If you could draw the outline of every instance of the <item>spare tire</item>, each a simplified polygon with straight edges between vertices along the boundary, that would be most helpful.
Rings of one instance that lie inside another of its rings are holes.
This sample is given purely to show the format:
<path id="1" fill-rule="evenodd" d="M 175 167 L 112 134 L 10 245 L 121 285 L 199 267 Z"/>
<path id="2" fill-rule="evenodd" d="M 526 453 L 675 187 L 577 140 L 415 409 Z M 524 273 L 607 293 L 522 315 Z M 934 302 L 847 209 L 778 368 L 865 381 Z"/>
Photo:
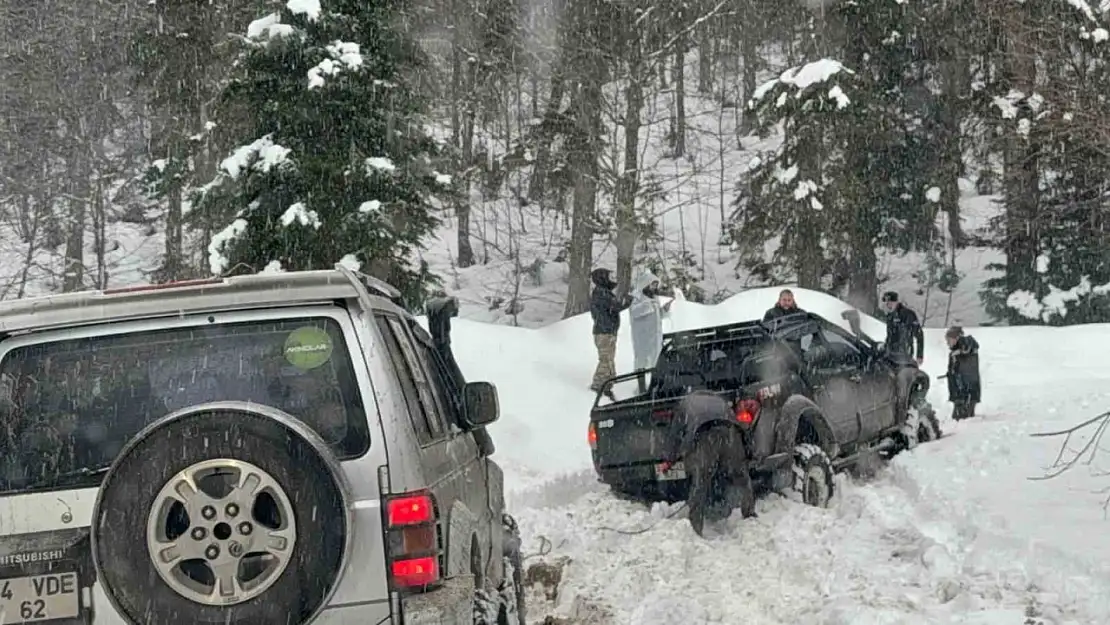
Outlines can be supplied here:
<path id="1" fill-rule="evenodd" d="M 159 625 L 180 622 L 232 625 L 306 625 L 316 618 L 332 595 L 346 562 L 351 536 L 347 490 L 338 463 L 323 441 L 304 424 L 282 411 L 254 404 L 222 402 L 182 409 L 147 427 L 125 446 L 106 475 L 94 508 L 91 539 L 96 574 L 113 606 L 133 625 Z"/>

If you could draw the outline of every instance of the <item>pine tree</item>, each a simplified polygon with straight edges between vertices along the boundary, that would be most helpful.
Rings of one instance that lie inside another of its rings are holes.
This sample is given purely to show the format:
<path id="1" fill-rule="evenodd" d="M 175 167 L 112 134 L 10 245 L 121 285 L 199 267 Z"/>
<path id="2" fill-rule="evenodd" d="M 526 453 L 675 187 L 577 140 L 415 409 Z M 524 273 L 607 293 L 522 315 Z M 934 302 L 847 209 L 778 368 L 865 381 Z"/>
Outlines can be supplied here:
<path id="1" fill-rule="evenodd" d="M 1046 69 L 1033 88 L 1022 88 L 1012 76 L 993 84 L 985 94 L 995 131 L 1023 156 L 1006 176 L 1026 184 L 1008 186 L 1003 190 L 1008 213 L 994 220 L 994 229 L 1001 235 L 991 242 L 1007 252 L 1007 263 L 989 266 L 1001 273 L 987 281 L 982 296 L 988 310 L 996 319 L 1013 324 L 1035 323 L 1057 325 L 1110 321 L 1110 221 L 1106 217 L 1110 204 L 1110 137 L 1105 120 L 1110 118 L 1110 94 L 1099 86 L 1110 80 L 1110 46 L 1106 45 L 1107 31 L 1082 4 L 1034 3 L 1006 16 L 1020 24 L 1043 25 L 1025 44 L 1034 50 Z M 1013 211 L 1023 203 L 1031 204 L 1032 210 Z M 1018 262 L 1028 255 L 1029 263 Z"/>
<path id="2" fill-rule="evenodd" d="M 742 182 L 731 237 L 742 249 L 742 263 L 773 283 L 793 279 L 805 288 L 820 289 L 829 273 L 834 273 L 833 286 L 850 285 L 849 300 L 868 312 L 876 306 L 878 283 L 876 250 L 908 251 L 932 239 L 937 208 L 930 198 L 930 134 L 926 122 L 932 97 L 924 82 L 918 21 L 899 0 L 862 0 L 838 7 L 834 15 L 849 35 L 837 51 L 845 62 L 822 58 L 787 70 L 779 78 L 758 88 L 749 104 L 764 132 L 781 126 L 784 139 L 780 147 L 756 160 Z M 765 258 L 764 242 L 778 237 L 781 242 L 771 259 Z M 781 267 L 790 267 L 791 273 L 771 273 Z"/>
<path id="3" fill-rule="evenodd" d="M 221 176 L 206 190 L 201 201 L 226 205 L 236 217 L 226 229 L 213 237 L 209 249 L 212 273 L 221 273 L 242 263 L 256 270 L 297 270 L 329 268 L 339 261 L 386 280 L 400 288 L 411 305 L 418 305 L 435 279 L 417 254 L 438 222 L 433 212 L 439 201 L 436 194 L 449 192 L 450 178 L 432 169 L 438 147 L 422 125 L 424 106 L 409 78 L 422 70 L 422 56 L 398 25 L 404 17 L 404 0 L 324 0 L 289 0 L 283 10 L 251 23 L 249 47 L 233 69 L 233 78 L 225 93 L 225 103 L 251 113 L 250 136 L 221 165 Z"/>

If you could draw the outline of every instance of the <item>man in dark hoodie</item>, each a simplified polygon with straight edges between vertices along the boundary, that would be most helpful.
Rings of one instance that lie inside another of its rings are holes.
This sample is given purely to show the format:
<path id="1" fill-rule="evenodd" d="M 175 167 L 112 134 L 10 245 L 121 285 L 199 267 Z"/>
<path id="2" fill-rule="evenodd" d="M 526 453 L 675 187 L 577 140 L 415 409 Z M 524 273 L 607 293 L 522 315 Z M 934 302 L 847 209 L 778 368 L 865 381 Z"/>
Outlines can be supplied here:
<path id="1" fill-rule="evenodd" d="M 805 312 L 797 306 L 793 292 L 789 289 L 784 289 L 780 292 L 776 305 L 767 310 L 763 318 L 764 323 L 792 314 Z"/>
<path id="2" fill-rule="evenodd" d="M 610 269 L 599 268 L 591 271 L 591 279 L 594 285 L 590 300 L 590 309 L 593 322 L 593 336 L 598 355 L 598 363 L 592 379 L 591 390 L 599 391 L 605 381 L 616 375 L 615 356 L 617 337 L 620 325 L 620 313 L 631 305 L 631 297 L 618 298 L 614 291 L 618 284 L 612 279 Z"/>
<path id="3" fill-rule="evenodd" d="M 950 350 L 947 377 L 949 399 L 953 404 L 952 420 L 960 420 L 975 417 L 975 409 L 981 398 L 981 388 L 978 351 L 979 345 L 973 337 L 965 335 L 961 327 L 953 326 L 947 330 L 945 337 Z"/>
<path id="4" fill-rule="evenodd" d="M 901 304 L 897 292 L 889 291 L 882 295 L 882 301 L 887 311 L 886 322 L 887 334 L 886 339 L 886 347 L 888 352 L 912 355 L 919 366 L 923 363 L 924 335 L 921 325 L 915 312 Z"/>

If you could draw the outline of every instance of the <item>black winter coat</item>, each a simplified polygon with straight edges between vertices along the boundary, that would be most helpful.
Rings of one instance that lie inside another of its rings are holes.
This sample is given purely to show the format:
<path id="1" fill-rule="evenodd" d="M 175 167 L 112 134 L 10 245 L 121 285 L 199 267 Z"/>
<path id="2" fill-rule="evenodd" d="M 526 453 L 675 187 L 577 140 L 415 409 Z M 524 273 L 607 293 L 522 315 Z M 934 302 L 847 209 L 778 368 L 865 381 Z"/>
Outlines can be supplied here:
<path id="1" fill-rule="evenodd" d="M 767 310 L 762 320 L 764 323 L 792 314 L 802 313 L 805 311 L 796 307 L 789 309 L 785 309 L 776 304 L 775 306 Z"/>
<path id="2" fill-rule="evenodd" d="M 916 313 L 903 305 L 899 305 L 896 309 L 888 313 L 886 319 L 887 336 L 886 341 L 886 347 L 888 352 L 912 355 L 917 358 L 923 358 L 924 334 Z"/>
<path id="3" fill-rule="evenodd" d="M 973 402 L 977 403 L 981 401 L 981 383 L 979 367 L 978 343 L 973 337 L 964 335 L 958 338 L 955 345 L 950 348 L 947 378 L 950 402 Z"/>
<path id="4" fill-rule="evenodd" d="M 617 334 L 620 327 L 620 313 L 630 305 L 630 297 L 621 302 L 612 289 L 606 285 L 599 285 L 594 287 L 590 299 L 590 309 L 593 322 L 593 334 Z"/>

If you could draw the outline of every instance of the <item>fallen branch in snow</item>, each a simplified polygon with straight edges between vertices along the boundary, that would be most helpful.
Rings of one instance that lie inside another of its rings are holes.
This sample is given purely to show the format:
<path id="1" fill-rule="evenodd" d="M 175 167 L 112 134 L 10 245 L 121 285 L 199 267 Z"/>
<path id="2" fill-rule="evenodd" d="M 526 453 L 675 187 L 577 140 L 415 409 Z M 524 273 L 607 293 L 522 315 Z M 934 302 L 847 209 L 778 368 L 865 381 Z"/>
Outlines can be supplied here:
<path id="1" fill-rule="evenodd" d="M 1065 437 L 1053 462 L 1046 470 L 1046 475 L 1027 478 L 1032 481 L 1043 481 L 1055 478 L 1081 464 L 1091 467 L 1101 447 L 1101 442 L 1110 426 L 1110 410 L 1069 428 L 1059 431 L 1031 434 L 1034 438 Z M 1093 426 L 1093 432 L 1081 446 L 1076 449 L 1069 445 L 1073 436 Z M 1110 487 L 1106 487 L 1093 492 L 1104 496 L 1103 507 L 1104 514 L 1110 511 Z M 1110 477 L 1110 471 L 1095 471 L 1094 477 Z"/>

